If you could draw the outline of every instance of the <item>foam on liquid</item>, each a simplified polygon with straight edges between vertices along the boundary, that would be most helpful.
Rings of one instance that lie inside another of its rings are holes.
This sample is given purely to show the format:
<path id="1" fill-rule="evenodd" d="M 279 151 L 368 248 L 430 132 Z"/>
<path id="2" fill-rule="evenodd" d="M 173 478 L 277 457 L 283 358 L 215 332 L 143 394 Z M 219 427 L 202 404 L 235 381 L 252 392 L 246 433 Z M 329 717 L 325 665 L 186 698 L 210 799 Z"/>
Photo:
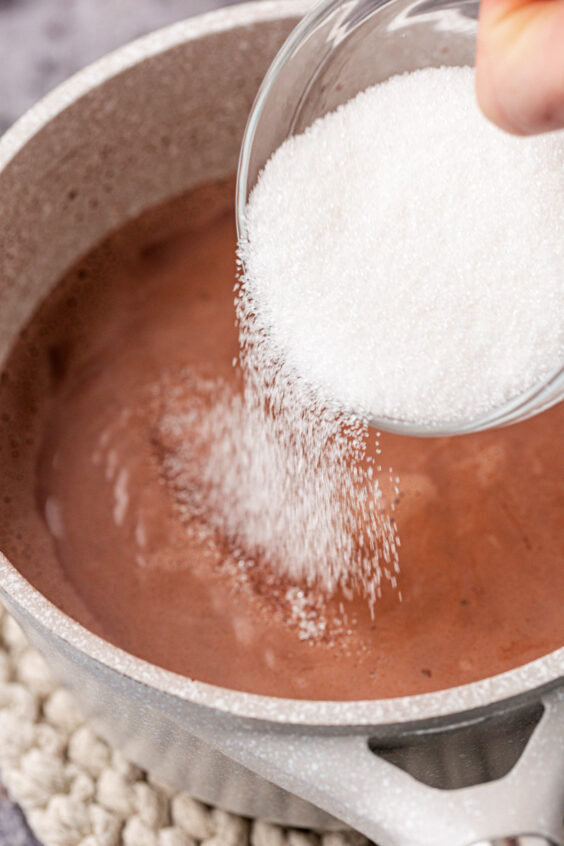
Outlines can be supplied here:
<path id="1" fill-rule="evenodd" d="M 477 109 L 471 68 L 428 69 L 400 76 L 365 91 L 300 134 L 285 141 L 268 162 L 250 198 L 246 216 L 247 240 L 240 248 L 245 267 L 244 288 L 260 329 L 269 335 L 271 345 L 323 400 L 370 414 L 427 424 L 477 418 L 546 378 L 564 360 L 564 245 L 560 227 L 564 216 L 564 134 L 556 133 L 528 139 L 510 137 L 491 125 Z"/>

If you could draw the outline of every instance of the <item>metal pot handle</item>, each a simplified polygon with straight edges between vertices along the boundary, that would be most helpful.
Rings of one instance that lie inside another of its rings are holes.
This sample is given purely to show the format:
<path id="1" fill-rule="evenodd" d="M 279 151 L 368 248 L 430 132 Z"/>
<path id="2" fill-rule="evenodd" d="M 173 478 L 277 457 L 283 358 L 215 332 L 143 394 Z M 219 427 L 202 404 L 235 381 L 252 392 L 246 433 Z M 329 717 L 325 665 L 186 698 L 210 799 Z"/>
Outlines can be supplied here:
<path id="1" fill-rule="evenodd" d="M 365 834 L 381 846 L 564 846 L 564 689 L 543 696 L 544 712 L 519 759 L 508 774 L 495 781 L 455 790 L 443 790 L 425 785 L 394 765 L 372 753 L 363 734 L 340 736 L 250 732 L 244 730 L 214 737 L 227 754 L 277 784 L 318 806 Z"/>

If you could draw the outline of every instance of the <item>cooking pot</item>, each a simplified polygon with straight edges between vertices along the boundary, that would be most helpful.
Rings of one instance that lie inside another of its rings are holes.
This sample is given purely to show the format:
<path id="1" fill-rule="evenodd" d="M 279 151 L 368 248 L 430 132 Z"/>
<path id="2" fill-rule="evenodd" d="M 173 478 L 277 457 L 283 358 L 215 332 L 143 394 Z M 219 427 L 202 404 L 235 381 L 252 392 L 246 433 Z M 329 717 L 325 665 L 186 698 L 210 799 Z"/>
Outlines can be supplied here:
<path id="1" fill-rule="evenodd" d="M 176 675 L 122 651 L 66 616 L 23 578 L 5 557 L 0 556 L 0 592 L 11 612 L 102 733 L 134 761 L 205 801 L 239 813 L 304 827 L 354 826 L 382 846 L 537 846 L 563 843 L 564 753 L 564 648 L 502 675 L 435 693 L 376 701 L 327 702 L 287 700 L 224 689 Z M 67 269 L 114 229 L 151 207 L 194 186 L 234 174 L 246 118 L 261 80 L 273 56 L 306 9 L 300 0 L 276 0 L 232 7 L 183 22 L 128 45 L 74 76 L 24 116 L 0 141 L 0 356 L 4 362 L 20 328 Z M 440 44 L 434 61 L 456 63 L 457 34 L 475 27 L 475 5 L 455 0 L 370 0 L 363 10 L 390 7 L 385 31 L 397 43 L 381 48 L 387 62 L 397 49 L 417 65 L 416 25 Z M 378 62 L 379 40 L 375 37 L 370 47 Z"/>

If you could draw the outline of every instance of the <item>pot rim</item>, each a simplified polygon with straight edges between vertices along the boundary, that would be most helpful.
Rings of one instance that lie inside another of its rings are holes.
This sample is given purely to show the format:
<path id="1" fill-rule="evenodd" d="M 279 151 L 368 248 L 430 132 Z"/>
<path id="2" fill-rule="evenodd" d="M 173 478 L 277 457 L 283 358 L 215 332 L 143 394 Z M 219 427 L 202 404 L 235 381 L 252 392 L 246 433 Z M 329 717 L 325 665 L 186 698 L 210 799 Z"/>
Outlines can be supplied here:
<path id="1" fill-rule="evenodd" d="M 73 648 L 110 669 L 139 683 L 198 705 L 236 717 L 289 726 L 328 727 L 358 727 L 411 723 L 457 715 L 481 709 L 555 685 L 564 675 L 564 647 L 510 671 L 472 683 L 431 693 L 378 700 L 334 701 L 284 699 L 228 689 L 191 679 L 152 664 L 125 651 L 94 634 L 60 610 L 26 580 L 0 552 L 0 593 L 27 616 Z M 94 88 L 135 65 L 176 46 L 209 34 L 267 21 L 301 16 L 311 5 L 303 0 L 255 0 L 243 4 L 223 8 L 176 23 L 127 44 L 88 66 L 57 87 L 22 116 L 0 139 L 0 172 L 14 159 L 23 147 L 60 113 Z"/>

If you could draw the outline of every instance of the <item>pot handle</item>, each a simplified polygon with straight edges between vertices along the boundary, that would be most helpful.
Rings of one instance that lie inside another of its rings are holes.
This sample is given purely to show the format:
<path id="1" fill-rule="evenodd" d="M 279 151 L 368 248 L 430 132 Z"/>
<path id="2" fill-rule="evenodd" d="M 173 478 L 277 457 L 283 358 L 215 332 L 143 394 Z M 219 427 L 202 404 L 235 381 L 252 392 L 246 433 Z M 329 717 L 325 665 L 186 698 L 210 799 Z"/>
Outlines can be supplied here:
<path id="1" fill-rule="evenodd" d="M 447 790 L 427 786 L 396 766 L 370 751 L 367 737 L 360 734 L 342 736 L 298 733 L 226 732 L 219 743 L 226 753 L 276 784 L 320 807 L 372 839 L 380 846 L 564 846 L 564 690 L 556 690 L 542 697 L 544 711 L 519 759 L 507 775 L 494 781 L 463 788 Z"/>

